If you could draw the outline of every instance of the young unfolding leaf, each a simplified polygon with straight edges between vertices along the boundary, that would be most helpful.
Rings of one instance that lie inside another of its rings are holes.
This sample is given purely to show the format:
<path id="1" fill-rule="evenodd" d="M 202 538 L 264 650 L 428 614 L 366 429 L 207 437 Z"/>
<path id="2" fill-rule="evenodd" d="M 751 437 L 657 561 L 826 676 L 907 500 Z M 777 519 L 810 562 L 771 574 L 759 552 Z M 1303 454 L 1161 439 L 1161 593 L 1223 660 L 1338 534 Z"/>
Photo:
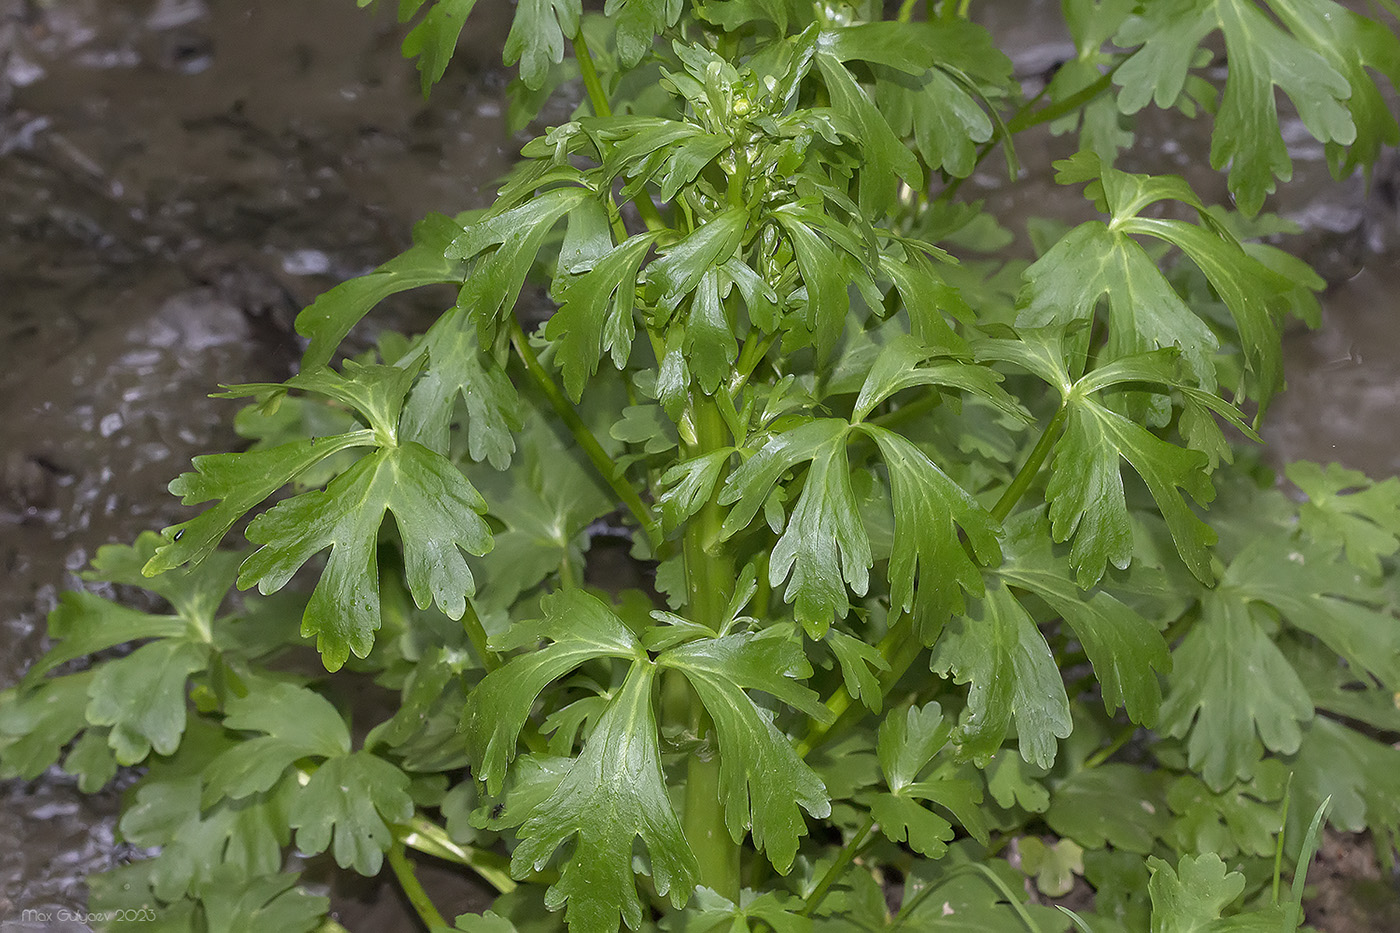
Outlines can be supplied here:
<path id="1" fill-rule="evenodd" d="M 756 847 L 764 851 L 778 872 L 788 871 L 805 827 L 798 806 L 819 819 L 831 813 L 825 786 L 815 772 L 798 757 L 790 740 L 775 727 L 771 714 L 757 707 L 744 691 L 749 688 L 764 691 L 822 722 L 830 717 L 813 692 L 795 681 L 812 673 L 796 640 L 777 627 L 757 634 L 740 634 L 694 641 L 669 650 L 657 658 L 657 665 L 680 670 L 697 692 L 715 724 L 720 746 L 720 793 L 724 802 L 726 823 L 736 843 L 749 829 Z"/>
<path id="2" fill-rule="evenodd" d="M 297 333 L 310 340 L 302 362 L 303 371 L 310 371 L 327 365 L 344 339 L 359 320 L 381 301 L 391 295 L 421 286 L 443 283 L 461 283 L 466 267 L 460 259 L 447 257 L 448 246 L 463 232 L 458 221 L 440 214 L 430 214 L 413 229 L 414 246 L 401 255 L 385 263 L 368 275 L 349 280 L 324 293 L 298 315 L 295 324 Z M 448 0 L 459 4 L 463 0 Z"/>
<path id="3" fill-rule="evenodd" d="M 641 837 L 650 858 L 651 878 L 657 894 L 669 895 L 676 908 L 686 903 L 697 881 L 698 867 L 671 804 L 661 766 L 652 696 L 655 666 L 640 662 L 633 665 L 624 684 L 549 799 L 535 807 L 519 831 L 520 842 L 512 856 L 512 873 L 518 876 L 543 869 L 559 846 L 574 839 L 574 849 L 544 899 L 551 910 L 565 907 L 569 928 L 577 933 L 615 933 L 621 920 L 633 929 L 639 929 L 643 916 L 633 877 L 632 853 L 635 839 Z"/>
<path id="4" fill-rule="evenodd" d="M 1281 132 L 1274 87 L 1288 95 L 1309 132 L 1320 141 L 1348 145 L 1356 139 L 1356 127 L 1345 101 L 1353 94 L 1351 85 L 1313 48 L 1286 32 L 1258 7 L 1244 0 L 1185 0 L 1181 2 L 1152 4 L 1126 22 L 1113 41 L 1124 48 L 1143 47 L 1117 71 L 1113 80 L 1120 86 L 1119 107 L 1131 115 L 1153 100 L 1161 108 L 1175 105 L 1202 39 L 1218 29 L 1223 34 L 1229 71 L 1213 134 L 1210 161 L 1214 169 L 1229 167 L 1230 188 L 1244 212 L 1254 214 L 1274 187 L 1274 177 L 1287 181 L 1292 175 L 1291 160 Z M 1343 9 L 1327 2 L 1339 16 Z"/>
<path id="5" fill-rule="evenodd" d="M 579 590 L 562 590 L 547 597 L 540 603 L 546 618 L 533 623 L 516 623 L 507 635 L 492 641 L 493 650 L 503 651 L 548 639 L 548 646 L 516 658 L 486 676 L 470 694 L 463 717 L 463 729 L 476 776 L 485 783 L 489 793 L 498 795 L 504 782 L 507 764 L 515 755 L 517 738 L 539 694 L 546 686 L 588 660 L 601 657 L 636 658 L 642 649 L 624 623 L 602 601 Z"/>
<path id="6" fill-rule="evenodd" d="M 1000 748 L 1014 719 L 1022 759 L 1046 768 L 1055 760 L 1058 738 L 1066 738 L 1072 729 L 1068 701 L 1057 665 L 1043 636 L 1009 590 L 998 581 L 987 586 L 985 597 L 970 604 L 965 615 L 956 615 L 932 650 L 931 669 L 942 676 L 952 675 L 955 683 L 969 684 L 967 708 L 959 725 L 965 749 L 979 757 L 990 757 Z"/>
<path id="7" fill-rule="evenodd" d="M 361 460 L 322 491 L 310 492 L 285 501 L 259 516 L 248 527 L 247 538 L 261 547 L 240 566 L 239 587 L 257 584 L 263 594 L 279 590 L 309 558 L 328 547 L 333 549 L 303 617 L 302 634 L 317 636 L 317 646 L 329 671 L 338 669 L 350 655 L 367 656 L 380 623 L 377 541 L 385 511 L 393 512 L 403 545 L 407 586 L 421 609 L 433 600 L 452 618 L 460 618 L 474 589 L 473 577 L 460 551 L 480 556 L 491 548 L 490 529 L 477 513 L 485 511 L 485 502 L 457 468 L 440 455 L 412 442 L 395 447 L 381 448 Z"/>
<path id="8" fill-rule="evenodd" d="M 907 842 L 911 848 L 931 858 L 942 857 L 954 835 L 952 825 L 943 817 L 929 810 L 924 802 L 931 802 L 953 814 L 976 837 L 985 841 L 988 837 L 988 826 L 979 806 L 982 800 L 981 787 L 969 781 L 952 777 L 941 769 L 928 780 L 916 781 L 916 777 L 950 738 L 953 730 L 952 723 L 945 721 L 938 703 L 930 703 L 922 708 L 914 707 L 887 715 L 879 730 L 878 754 L 889 792 L 868 793 L 862 796 L 884 835 L 893 842 Z"/>
<path id="9" fill-rule="evenodd" d="M 1085 596 L 1072 584 L 1068 562 L 1054 554 L 1047 522 L 1039 511 L 1022 513 L 1010 522 L 1004 540 L 1005 560 L 993 572 L 1007 584 L 1029 591 L 1044 600 L 1069 623 L 1091 661 L 1102 691 L 1104 706 L 1110 712 L 1121 704 L 1132 720 L 1150 726 L 1155 723 L 1162 696 L 1156 672 L 1168 673 L 1172 666 L 1170 652 L 1157 627 L 1110 594 L 1101 591 Z"/>
<path id="10" fill-rule="evenodd" d="M 834 627 L 827 630 L 824 641 L 835 656 L 840 667 L 847 691 L 852 697 L 860 700 L 872 713 L 880 713 L 883 703 L 883 695 L 878 677 L 874 671 L 889 671 L 889 664 L 877 648 L 857 638 L 850 636 Z"/>
<path id="11" fill-rule="evenodd" d="M 724 448 L 672 466 L 660 479 L 661 485 L 669 487 L 659 499 L 664 530 L 668 533 L 676 529 L 703 506 L 712 493 L 726 464 L 734 452 L 734 448 Z"/>

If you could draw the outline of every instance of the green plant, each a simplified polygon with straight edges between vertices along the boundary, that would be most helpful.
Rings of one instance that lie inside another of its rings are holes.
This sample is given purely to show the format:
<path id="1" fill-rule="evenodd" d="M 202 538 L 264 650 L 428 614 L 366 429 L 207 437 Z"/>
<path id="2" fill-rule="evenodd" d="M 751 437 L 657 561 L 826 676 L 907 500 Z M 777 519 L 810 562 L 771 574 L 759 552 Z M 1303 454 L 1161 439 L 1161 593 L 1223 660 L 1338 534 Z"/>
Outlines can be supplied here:
<path id="1" fill-rule="evenodd" d="M 968 19 L 968 1 L 616 0 L 585 14 L 579 0 L 520 0 L 504 57 L 520 64 L 519 113 L 580 77 L 587 96 L 574 120 L 532 140 L 489 211 L 422 221 L 406 254 L 323 295 L 297 319 L 308 344 L 300 373 L 283 384 L 232 386 L 250 450 L 202 457 L 169 488 L 187 504 L 214 503 L 185 523 L 97 553 L 90 578 L 143 587 L 170 602 L 169 614 L 144 614 L 87 593 L 67 593 L 49 620 L 54 646 L 0 702 L 3 773 L 33 778 L 57 761 L 89 791 L 140 764 L 120 833 L 161 853 L 91 880 L 94 910 L 149 909 L 166 930 L 333 929 L 325 904 L 285 868 L 289 847 L 371 876 L 387 863 L 429 929 L 450 929 L 415 878 L 409 850 L 458 864 L 501 893 L 492 913 L 456 918 L 458 931 L 763 930 L 1294 930 L 1326 800 L 1335 827 L 1371 831 L 1387 856 L 1400 830 L 1400 712 L 1400 624 L 1395 617 L 1400 482 L 1296 463 L 1296 501 L 1225 434 L 1248 440 L 1282 381 L 1278 333 L 1286 314 L 1316 323 L 1318 278 L 1299 260 L 1257 238 L 1283 226 L 1258 210 L 1290 166 L 1274 102 L 1281 89 L 1343 177 L 1400 139 L 1370 71 L 1400 82 L 1400 43 L 1390 27 L 1325 0 L 1064 0 L 1078 52 L 1038 96 L 1024 99 L 991 35 Z M 994 149 L 1017 174 L 1016 135 L 1048 123 L 1081 143 L 1055 177 L 1083 189 L 1098 217 L 1071 228 L 1036 220 L 1034 263 L 997 258 L 1010 235 L 961 185 Z M 1182 178 L 1114 168 L 1133 140 L 1131 115 L 1151 103 L 1214 119 L 1211 153 L 1242 212 L 1203 203 Z M 460 296 L 422 336 L 380 335 L 373 348 L 332 364 L 348 335 L 382 298 L 442 282 Z M 400 0 L 426 89 L 441 76 L 475 0 Z M 589 555 L 612 537 L 649 576 L 640 589 L 596 579 Z M 535 334 L 522 328 L 515 305 L 531 275 L 546 277 L 556 310 Z M 247 523 L 248 551 L 218 549 L 230 529 L 286 486 L 294 491 Z M 1222 96 L 1206 77 L 1217 30 L 1229 63 Z M 1092 913 L 1046 906 L 1079 885 L 1094 892 Z M 131 641 L 139 648 L 83 666 L 70 663 Z M 310 596 L 286 586 L 310 565 Z"/>

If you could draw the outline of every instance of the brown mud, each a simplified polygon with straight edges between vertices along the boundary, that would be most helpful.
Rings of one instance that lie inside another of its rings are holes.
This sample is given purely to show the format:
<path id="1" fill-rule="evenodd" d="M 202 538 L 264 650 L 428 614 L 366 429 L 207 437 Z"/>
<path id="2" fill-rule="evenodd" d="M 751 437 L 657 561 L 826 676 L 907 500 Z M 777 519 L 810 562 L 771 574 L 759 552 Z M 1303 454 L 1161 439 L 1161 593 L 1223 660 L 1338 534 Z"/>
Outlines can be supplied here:
<path id="1" fill-rule="evenodd" d="M 99 547 L 169 523 L 182 512 L 163 487 L 195 454 L 231 449 L 234 403 L 206 398 L 217 384 L 285 379 L 300 352 L 290 321 L 318 292 L 402 250 L 417 217 L 485 205 L 515 146 L 504 127 L 506 73 L 495 58 L 511 6 L 480 3 L 458 57 L 428 104 L 419 95 L 416 72 L 397 55 L 402 32 L 390 19 L 361 11 L 346 0 L 0 0 L 0 585 L 0 687 L 12 684 L 43 647 L 42 618 Z M 1317 152 L 1299 144 L 1298 178 L 1275 208 L 1304 225 L 1306 252 L 1330 280 L 1323 331 L 1289 340 L 1289 390 L 1275 406 L 1267 434 L 1277 458 L 1337 460 L 1380 476 L 1400 471 L 1400 443 L 1392 429 L 1400 388 L 1400 237 L 1395 210 L 1395 171 L 1368 189 L 1358 179 L 1332 184 Z M 25 926 L 20 911 L 78 909 L 84 902 L 83 878 L 136 854 L 114 841 L 119 788 L 88 798 L 56 771 L 36 782 L 0 782 L 0 932 L 82 930 L 82 924 Z M 1365 847 L 1349 837 L 1330 837 L 1320 866 L 1317 926 L 1333 933 L 1394 929 L 1395 891 Z M 1006 38 L 1028 85 L 1073 51 L 1043 24 L 1054 19 L 1056 3 L 985 4 L 994 31 Z M 390 884 L 368 886 L 327 875 L 341 921 L 355 930 L 410 930 L 414 922 Z M 1076 193 L 1033 182 L 1008 186 L 989 163 L 972 183 L 1010 216 L 1083 203 Z M 1207 149 L 1198 129 L 1163 125 L 1155 170 L 1193 171 L 1188 158 Z M 480 905 L 479 895 L 449 872 L 426 868 L 445 914 Z M 380 323 L 409 325 L 433 309 L 409 299 L 375 313 Z M 1049 138 L 1027 142 L 1026 161 L 1065 150 L 1069 144 Z"/>

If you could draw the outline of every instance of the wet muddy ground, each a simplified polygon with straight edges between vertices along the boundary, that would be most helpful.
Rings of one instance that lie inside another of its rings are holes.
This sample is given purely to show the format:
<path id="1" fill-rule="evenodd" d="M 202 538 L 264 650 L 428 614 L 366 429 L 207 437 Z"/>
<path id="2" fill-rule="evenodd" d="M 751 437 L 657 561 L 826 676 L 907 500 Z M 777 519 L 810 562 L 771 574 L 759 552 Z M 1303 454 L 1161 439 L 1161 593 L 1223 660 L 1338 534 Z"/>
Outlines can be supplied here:
<path id="1" fill-rule="evenodd" d="M 368 270 L 406 245 L 412 222 L 431 209 L 451 212 L 485 204 L 514 147 L 503 127 L 505 73 L 494 58 L 510 9 L 506 3 L 481 3 L 459 57 L 429 104 L 421 100 L 415 71 L 398 57 L 399 28 L 340 0 L 0 0 L 0 572 L 0 686 L 11 684 L 42 649 L 42 618 L 98 547 L 172 522 L 180 509 L 163 487 L 196 454 L 231 448 L 233 403 L 205 397 L 218 383 L 285 379 L 299 352 L 290 325 L 296 311 L 333 282 Z M 1358 180 L 1333 186 L 1317 154 L 1300 147 L 1299 181 L 1279 207 L 1307 227 L 1303 245 L 1330 281 L 1323 332 L 1289 340 L 1289 391 L 1275 407 L 1269 435 L 1277 457 L 1335 460 L 1381 475 L 1400 471 L 1400 444 L 1392 429 L 1400 388 L 1400 234 L 1392 175 L 1367 190 Z M 83 902 L 82 878 L 128 855 L 112 838 L 117 791 L 86 798 L 61 779 L 0 783 L 0 931 L 20 933 L 19 911 L 79 907 Z M 986 5 L 998 35 L 1008 35 L 1027 82 L 1072 52 L 1019 4 Z M 382 890 L 346 892 L 338 902 L 352 930 L 413 929 L 396 897 Z M 1347 885 L 1361 878 L 1395 901 L 1363 846 L 1334 839 L 1338 903 L 1352 903 Z M 1046 190 L 1006 185 L 990 171 L 977 179 L 998 206 L 1043 205 Z M 436 888 L 446 911 L 469 907 L 475 894 L 443 873 Z M 1324 927 L 1336 931 L 1400 928 L 1371 914 Z M 409 321 L 424 310 L 409 301 L 388 309 L 388 320 Z M 1204 151 L 1204 143 L 1160 151 Z"/>

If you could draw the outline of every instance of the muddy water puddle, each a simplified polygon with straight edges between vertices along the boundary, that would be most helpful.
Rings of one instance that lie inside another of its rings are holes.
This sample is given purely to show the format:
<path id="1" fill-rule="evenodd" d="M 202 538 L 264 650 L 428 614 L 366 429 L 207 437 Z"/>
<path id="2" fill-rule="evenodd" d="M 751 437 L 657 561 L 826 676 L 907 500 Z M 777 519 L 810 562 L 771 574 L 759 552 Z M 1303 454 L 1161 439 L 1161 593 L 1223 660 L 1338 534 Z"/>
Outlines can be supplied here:
<path id="1" fill-rule="evenodd" d="M 0 685 L 10 684 L 42 649 L 42 618 L 100 545 L 168 524 L 180 513 L 163 487 L 196 454 L 227 449 L 237 442 L 227 425 L 237 403 L 207 399 L 215 384 L 285 379 L 299 352 L 291 324 L 296 311 L 332 283 L 367 270 L 404 247 L 413 221 L 429 210 L 453 211 L 484 205 L 513 148 L 503 126 L 505 74 L 494 59 L 510 4 L 480 3 L 461 53 L 429 106 L 419 95 L 416 73 L 398 57 L 399 28 L 342 0 L 0 0 L 0 571 Z M 1282 208 L 1307 226 L 1308 249 L 1330 279 L 1324 331 L 1289 339 L 1289 391 L 1275 407 L 1269 437 L 1281 456 L 1337 460 L 1381 475 L 1400 470 L 1400 448 L 1392 427 L 1400 385 L 1400 267 L 1393 187 L 1332 186 L 1318 156 L 1299 165 L 1303 183 Z M 62 777 L 0 784 L 0 931 L 63 928 L 19 925 L 19 911 L 73 909 L 84 904 L 83 878 L 133 854 L 114 842 L 118 787 L 89 798 Z M 1015 46 L 1021 76 L 1029 83 L 1069 52 L 1013 3 L 986 6 Z M 344 889 L 339 902 L 352 929 L 410 929 L 408 915 L 389 888 Z M 1077 193 L 1027 185 L 1009 187 L 989 171 L 979 178 L 989 196 L 1042 211 L 1046 202 L 1080 203 Z M 386 308 L 379 319 L 409 325 L 435 309 L 408 301 Z M 470 906 L 473 895 L 444 874 L 437 888 L 445 909 Z M 1188 170 L 1177 156 L 1154 170 Z M 1205 151 L 1199 139 L 1176 150 Z"/>

